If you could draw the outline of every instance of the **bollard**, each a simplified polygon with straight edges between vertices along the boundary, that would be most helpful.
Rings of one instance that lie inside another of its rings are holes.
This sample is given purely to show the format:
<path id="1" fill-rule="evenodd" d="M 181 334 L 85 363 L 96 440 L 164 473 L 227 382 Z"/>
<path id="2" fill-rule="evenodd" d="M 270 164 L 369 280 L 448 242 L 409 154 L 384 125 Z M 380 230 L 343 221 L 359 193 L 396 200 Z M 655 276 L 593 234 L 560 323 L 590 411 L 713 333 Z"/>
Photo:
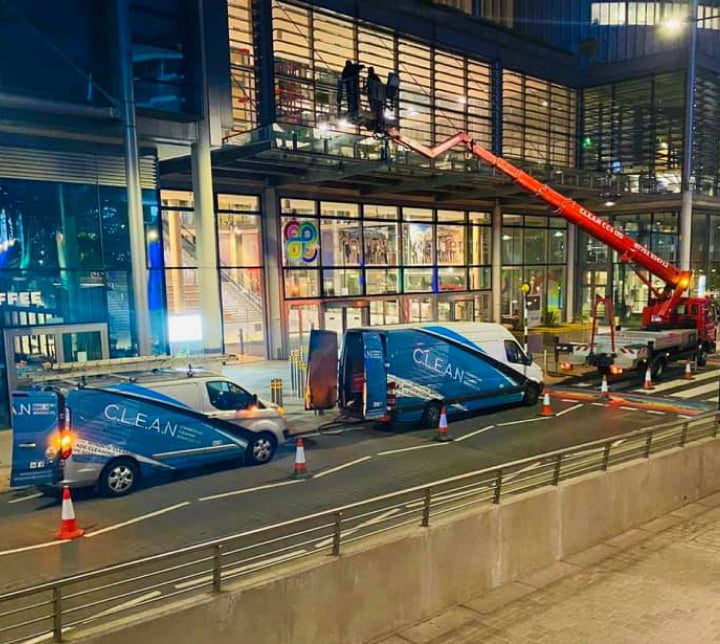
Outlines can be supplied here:
<path id="1" fill-rule="evenodd" d="M 299 364 L 299 384 L 297 397 L 302 398 L 304 394 L 304 391 L 306 379 L 307 365 L 304 361 Z"/>
<path id="2" fill-rule="evenodd" d="M 283 402 L 282 379 L 272 379 L 270 384 L 271 394 L 271 402 L 277 405 L 282 406 Z"/>

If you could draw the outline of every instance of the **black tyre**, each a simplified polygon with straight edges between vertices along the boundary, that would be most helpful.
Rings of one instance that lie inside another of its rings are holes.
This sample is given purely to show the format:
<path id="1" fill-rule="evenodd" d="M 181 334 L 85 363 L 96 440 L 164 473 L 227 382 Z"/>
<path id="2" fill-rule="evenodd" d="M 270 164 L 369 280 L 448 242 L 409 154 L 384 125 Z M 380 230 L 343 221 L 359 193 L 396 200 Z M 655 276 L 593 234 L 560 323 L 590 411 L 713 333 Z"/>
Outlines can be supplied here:
<path id="1" fill-rule="evenodd" d="M 137 462 L 129 458 L 118 458 L 108 463 L 103 470 L 100 476 L 98 484 L 100 493 L 104 496 L 113 497 L 117 497 L 124 496 L 135 490 L 139 482 L 139 468 Z"/>
<path id="2" fill-rule="evenodd" d="M 651 368 L 651 373 L 653 381 L 660 380 L 663 376 L 666 370 L 667 364 L 666 360 L 663 358 L 658 358 L 653 361 Z"/>
<path id="3" fill-rule="evenodd" d="M 254 436 L 248 445 L 246 453 L 246 462 L 251 465 L 263 464 L 270 461 L 273 457 L 277 446 L 277 442 L 274 436 L 268 432 L 261 432 Z"/>
<path id="4" fill-rule="evenodd" d="M 704 348 L 700 348 L 697 353 L 696 357 L 696 361 L 698 366 L 702 367 L 706 366 L 708 357 L 708 351 Z"/>
<path id="5" fill-rule="evenodd" d="M 422 419 L 422 425 L 427 428 L 438 428 L 443 405 L 438 401 L 430 401 L 425 408 Z"/>
<path id="6" fill-rule="evenodd" d="M 540 388 L 535 384 L 530 382 L 526 382 L 525 389 L 523 401 L 525 405 L 530 406 L 537 404 L 540 393 Z"/>

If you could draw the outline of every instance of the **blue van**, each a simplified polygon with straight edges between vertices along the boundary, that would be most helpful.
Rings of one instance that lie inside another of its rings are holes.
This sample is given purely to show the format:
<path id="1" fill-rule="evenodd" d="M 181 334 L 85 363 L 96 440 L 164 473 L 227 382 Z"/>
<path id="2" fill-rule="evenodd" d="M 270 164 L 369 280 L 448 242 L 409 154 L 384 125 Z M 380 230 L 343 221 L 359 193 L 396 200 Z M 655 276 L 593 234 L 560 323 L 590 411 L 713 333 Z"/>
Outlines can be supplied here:
<path id="1" fill-rule="evenodd" d="M 338 405 L 343 415 L 363 420 L 419 422 L 428 427 L 437 427 L 442 407 L 446 406 L 448 412 L 467 412 L 511 404 L 535 404 L 543 387 L 543 371 L 522 349 L 512 334 L 502 325 L 485 323 L 436 323 L 350 329 L 345 331 L 339 361 L 337 335 L 330 331 L 315 331 L 311 333 L 305 400 L 306 409 L 328 409 Z"/>
<path id="2" fill-rule="evenodd" d="M 261 463 L 271 459 L 277 446 L 286 441 L 290 434 L 283 417 L 252 396 L 251 405 L 240 408 L 225 405 L 212 412 L 203 412 L 190 407 L 177 394 L 187 393 L 188 387 L 179 388 L 176 384 L 195 385 L 199 392 L 223 380 L 219 376 L 201 375 L 190 377 L 156 374 L 143 386 L 134 382 L 105 386 L 83 386 L 63 393 L 59 390 L 31 390 L 14 392 L 12 396 L 13 452 L 11 486 L 43 485 L 96 486 L 106 496 L 122 496 L 132 491 L 142 477 L 156 472 L 177 470 L 222 461 Z"/>

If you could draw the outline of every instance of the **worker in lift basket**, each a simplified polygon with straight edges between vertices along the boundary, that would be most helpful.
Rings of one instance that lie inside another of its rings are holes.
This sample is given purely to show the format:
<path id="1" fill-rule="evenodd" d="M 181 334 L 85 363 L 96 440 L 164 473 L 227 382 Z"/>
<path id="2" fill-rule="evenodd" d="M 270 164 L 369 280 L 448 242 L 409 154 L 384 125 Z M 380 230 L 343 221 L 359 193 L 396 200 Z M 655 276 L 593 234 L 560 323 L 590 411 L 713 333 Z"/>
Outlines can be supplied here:
<path id="1" fill-rule="evenodd" d="M 369 67 L 366 81 L 365 90 L 376 129 L 380 131 L 384 128 L 384 118 L 383 118 L 385 98 L 385 86 L 375 72 L 373 67 Z"/>
<path id="2" fill-rule="evenodd" d="M 350 60 L 346 60 L 345 65 L 341 73 L 340 86 L 338 93 L 338 110 L 339 112 L 344 92 L 347 102 L 347 117 L 354 122 L 357 120 L 359 112 L 360 80 L 360 72 L 364 67 L 364 65 L 354 63 Z"/>

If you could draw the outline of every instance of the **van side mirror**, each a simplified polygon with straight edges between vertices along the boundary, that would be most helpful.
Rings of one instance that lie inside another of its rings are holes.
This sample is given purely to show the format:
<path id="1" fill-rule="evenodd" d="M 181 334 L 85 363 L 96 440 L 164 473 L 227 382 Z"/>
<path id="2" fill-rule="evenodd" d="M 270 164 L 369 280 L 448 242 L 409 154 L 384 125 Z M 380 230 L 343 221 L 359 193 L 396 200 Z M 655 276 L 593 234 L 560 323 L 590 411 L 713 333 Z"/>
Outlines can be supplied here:
<path id="1" fill-rule="evenodd" d="M 258 404 L 258 398 L 257 394 L 252 394 L 251 399 L 251 404 L 255 406 L 259 405 Z"/>

